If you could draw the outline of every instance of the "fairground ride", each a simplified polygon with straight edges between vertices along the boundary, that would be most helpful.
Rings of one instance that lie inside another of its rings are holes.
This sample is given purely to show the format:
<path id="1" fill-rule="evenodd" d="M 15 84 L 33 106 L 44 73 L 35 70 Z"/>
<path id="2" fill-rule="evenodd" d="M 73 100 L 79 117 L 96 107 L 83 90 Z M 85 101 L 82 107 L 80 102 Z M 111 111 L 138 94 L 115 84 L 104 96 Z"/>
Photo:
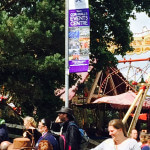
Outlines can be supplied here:
<path id="1" fill-rule="evenodd" d="M 72 100 L 73 107 L 74 106 L 94 110 L 95 113 L 99 111 L 106 110 L 113 110 L 114 108 L 109 107 L 105 107 L 109 105 L 108 104 L 107 102 L 105 106 L 104 103 L 97 103 L 97 105 L 93 104 L 94 101 L 101 98 L 109 96 L 117 96 L 131 90 L 132 92 L 136 93 L 138 97 L 135 97 L 134 106 L 133 106 L 131 101 L 131 106 L 126 107 L 124 110 L 119 110 L 119 106 L 118 109 L 121 113 L 121 111 L 126 114 L 122 116 L 124 124 L 125 123 L 126 123 L 129 117 L 134 111 L 135 109 L 135 114 L 129 128 L 128 135 L 131 130 L 136 124 L 143 105 L 142 105 L 144 100 L 148 97 L 149 100 L 149 79 L 145 80 L 147 79 L 150 72 L 150 60 L 149 56 L 148 58 L 150 50 L 150 31 L 146 32 L 143 32 L 141 37 L 138 37 L 133 41 L 132 46 L 134 47 L 135 51 L 128 53 L 127 53 L 130 58 L 124 58 L 123 60 L 119 60 L 118 62 L 120 66 L 120 63 L 122 67 L 111 67 L 104 71 L 100 71 L 98 72 L 92 85 L 89 90 L 86 87 L 86 82 L 88 82 L 88 76 L 87 76 L 81 80 L 85 81 L 81 83 L 85 85 L 84 86 L 83 95 L 78 95 L 77 92 L 78 88 L 76 85 L 75 88 L 71 91 L 70 92 L 70 100 Z M 106 122 L 102 119 L 105 119 L 105 116 L 101 119 L 97 117 L 97 122 L 104 122 L 103 125 Z M 134 55 L 142 56 L 143 52 L 146 55 L 142 58 L 139 58 Z M 149 113 L 149 107 L 148 107 L 142 112 L 146 113 L 145 112 Z M 83 123 L 85 123 L 86 119 L 83 119 Z M 140 63 L 140 65 L 139 66 L 136 64 Z M 146 118 L 149 120 L 150 117 Z M 135 103 L 136 105 L 138 107 L 135 107 Z"/>
<path id="2" fill-rule="evenodd" d="M 123 119 L 123 123 L 126 123 L 131 113 L 134 109 L 136 104 L 137 104 L 137 106 L 134 113 L 136 115 L 134 115 L 128 130 L 128 134 L 129 136 L 131 131 L 134 127 L 135 129 L 136 124 L 138 120 L 138 118 L 142 109 L 142 108 L 144 101 L 148 95 L 147 96 L 150 86 L 150 74 L 146 74 L 148 73 L 146 72 L 149 67 L 150 69 L 150 64 L 148 65 L 147 65 L 145 70 L 136 67 L 136 72 L 137 70 L 141 72 L 141 75 L 142 79 L 140 83 L 139 83 L 136 81 L 132 81 L 132 85 L 137 86 L 137 84 L 140 88 L 138 93 L 136 97 L 131 105 L 128 110 Z M 125 59 L 121 61 L 118 62 L 120 63 L 124 63 L 129 62 L 131 65 L 131 62 L 142 61 L 150 61 L 150 58 L 144 58 L 146 59 L 141 59 L 131 60 L 133 59 L 127 60 Z M 143 75 L 144 74 L 148 75 L 147 76 L 147 80 L 145 81 L 144 82 Z M 130 68 L 128 69 L 132 68 L 130 64 Z M 136 73 L 135 71 L 134 75 L 136 75 Z"/>

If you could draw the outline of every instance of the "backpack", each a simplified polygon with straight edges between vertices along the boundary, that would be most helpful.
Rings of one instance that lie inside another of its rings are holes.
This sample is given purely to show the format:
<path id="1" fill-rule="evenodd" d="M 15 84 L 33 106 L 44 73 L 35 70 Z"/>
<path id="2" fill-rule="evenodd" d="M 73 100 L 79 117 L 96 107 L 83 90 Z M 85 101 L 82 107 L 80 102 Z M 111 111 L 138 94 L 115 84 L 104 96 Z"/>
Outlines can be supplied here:
<path id="1" fill-rule="evenodd" d="M 32 133 L 28 131 L 26 131 L 23 133 L 23 137 L 29 138 L 31 141 L 31 146 L 34 147 L 35 147 L 35 145 L 34 132 L 32 128 Z M 29 137 L 30 135 L 31 139 Z"/>
<path id="2" fill-rule="evenodd" d="M 81 128 L 78 127 L 75 123 L 71 122 L 70 121 L 69 126 L 72 125 L 76 126 L 79 130 L 80 132 L 81 137 L 80 150 L 86 150 L 87 147 L 89 142 L 89 138 L 85 130 Z"/>

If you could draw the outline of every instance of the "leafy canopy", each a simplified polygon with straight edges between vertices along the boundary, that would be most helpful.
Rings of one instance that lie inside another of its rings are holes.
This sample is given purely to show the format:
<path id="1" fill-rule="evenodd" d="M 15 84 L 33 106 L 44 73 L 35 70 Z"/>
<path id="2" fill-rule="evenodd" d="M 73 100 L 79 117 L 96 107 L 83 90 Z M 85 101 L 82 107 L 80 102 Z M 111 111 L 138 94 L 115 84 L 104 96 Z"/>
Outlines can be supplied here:
<path id="1" fill-rule="evenodd" d="M 16 0 L 4 0 L 0 2 L 0 86 L 4 85 L 6 90 L 13 96 L 12 100 L 17 106 L 21 106 L 22 108 L 23 115 L 34 115 L 34 112 L 40 118 L 46 116 L 54 117 L 54 112 L 62 105 L 62 101 L 54 95 L 54 90 L 63 86 L 64 85 L 65 39 L 65 0 L 56 1 L 58 0 L 26 0 L 22 1 Z M 90 8 L 90 24 L 91 32 L 90 30 L 91 41 L 90 45 L 91 55 L 91 60 L 98 62 L 94 64 L 94 68 L 91 74 L 93 74 L 100 70 L 105 68 L 110 65 L 115 65 L 118 61 L 114 58 L 114 54 L 110 53 L 108 49 L 110 43 L 116 45 L 115 54 L 125 55 L 126 51 L 131 51 L 132 49 L 129 44 L 133 40 L 132 33 L 129 28 L 129 17 L 135 17 L 133 11 L 134 10 L 141 12 L 145 11 L 150 16 L 150 1 L 140 0 L 89 0 Z M 73 79 L 76 75 L 72 74 L 70 76 L 70 86 L 75 82 Z"/>

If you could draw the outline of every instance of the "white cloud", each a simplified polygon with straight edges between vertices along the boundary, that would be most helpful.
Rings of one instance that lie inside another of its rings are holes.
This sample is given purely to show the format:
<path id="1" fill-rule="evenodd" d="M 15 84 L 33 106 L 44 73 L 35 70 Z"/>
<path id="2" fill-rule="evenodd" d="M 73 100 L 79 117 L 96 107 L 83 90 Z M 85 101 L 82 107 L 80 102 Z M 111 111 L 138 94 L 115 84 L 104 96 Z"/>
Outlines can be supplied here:
<path id="1" fill-rule="evenodd" d="M 132 19 L 129 19 L 130 23 L 130 28 L 133 33 L 140 33 L 144 30 L 143 29 L 145 30 L 147 28 L 149 31 L 150 29 L 150 17 L 147 16 L 146 13 L 142 12 L 143 13 L 136 13 L 136 20 Z M 146 28 L 142 28 L 145 27 L 146 27 Z"/>

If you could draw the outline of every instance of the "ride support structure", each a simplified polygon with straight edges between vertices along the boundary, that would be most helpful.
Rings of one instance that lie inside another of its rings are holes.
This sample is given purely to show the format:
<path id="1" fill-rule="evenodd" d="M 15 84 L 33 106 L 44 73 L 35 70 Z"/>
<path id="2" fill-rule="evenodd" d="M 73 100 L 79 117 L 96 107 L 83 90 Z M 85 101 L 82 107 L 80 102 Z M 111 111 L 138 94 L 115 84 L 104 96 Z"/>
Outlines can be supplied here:
<path id="1" fill-rule="evenodd" d="M 143 103 L 146 97 L 148 90 L 150 87 L 150 73 L 147 80 L 147 83 L 142 83 L 139 91 L 135 99 L 132 104 L 129 108 L 127 112 L 122 121 L 124 124 L 128 121 L 127 120 L 129 117 L 131 113 L 134 109 L 136 105 L 137 105 L 136 109 L 134 114 L 135 114 L 132 120 L 128 130 L 128 134 L 127 132 L 128 136 L 129 136 L 133 128 L 135 128 L 136 124 L 138 120 L 138 118 L 142 109 Z"/>
<path id="2" fill-rule="evenodd" d="M 139 61 L 150 61 L 150 56 L 149 58 L 139 59 L 131 59 L 131 58 L 128 60 L 127 61 L 124 57 L 124 60 L 119 60 L 118 63 L 123 63 L 130 62 L 128 63 Z"/>

